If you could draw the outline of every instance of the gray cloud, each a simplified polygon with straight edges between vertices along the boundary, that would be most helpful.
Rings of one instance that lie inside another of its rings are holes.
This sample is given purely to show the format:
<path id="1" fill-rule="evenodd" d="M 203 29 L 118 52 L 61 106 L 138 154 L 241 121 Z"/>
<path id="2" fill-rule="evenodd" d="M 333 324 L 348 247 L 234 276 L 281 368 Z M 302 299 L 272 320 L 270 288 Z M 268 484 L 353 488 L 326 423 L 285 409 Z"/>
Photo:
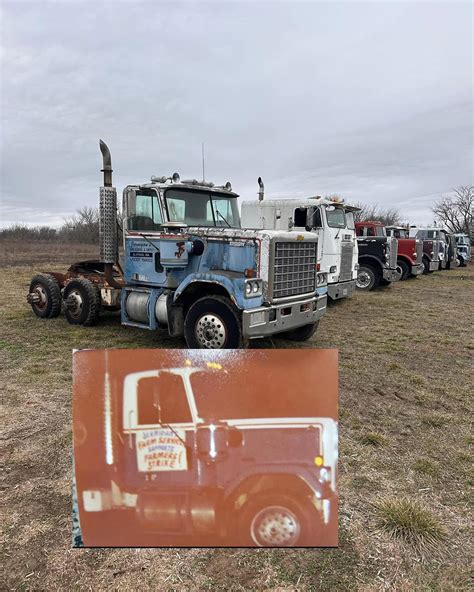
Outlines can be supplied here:
<path id="1" fill-rule="evenodd" d="M 268 197 L 339 193 L 354 201 L 376 202 L 399 207 L 405 218 L 418 222 L 432 219 L 430 208 L 433 199 L 459 185 L 472 183 L 473 112 L 472 107 L 472 6 L 470 2 L 425 3 L 293 2 L 228 3 L 74 2 L 3 2 L 1 216 L 3 226 L 13 222 L 57 224 L 81 205 L 96 205 L 100 173 L 99 136 L 111 145 L 116 187 L 147 180 L 151 174 L 179 172 L 184 177 L 201 175 L 201 140 L 206 142 L 206 173 L 218 183 L 230 179 L 236 191 L 246 200 L 257 196 L 256 177 L 263 175 Z"/>

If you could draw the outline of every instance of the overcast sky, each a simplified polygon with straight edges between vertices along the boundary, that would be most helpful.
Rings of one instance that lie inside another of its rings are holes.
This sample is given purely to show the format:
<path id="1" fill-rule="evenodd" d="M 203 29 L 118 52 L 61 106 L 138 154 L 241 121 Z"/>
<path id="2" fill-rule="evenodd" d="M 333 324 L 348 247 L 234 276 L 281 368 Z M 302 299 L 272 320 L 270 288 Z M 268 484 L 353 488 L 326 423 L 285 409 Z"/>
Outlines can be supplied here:
<path id="1" fill-rule="evenodd" d="M 201 177 L 201 141 L 206 146 L 206 178 L 220 184 L 228 180 L 244 199 L 257 198 L 257 176 L 263 176 L 267 198 L 337 193 L 349 200 L 399 207 L 404 218 L 414 223 L 433 221 L 430 204 L 457 185 L 473 184 L 473 4 L 469 2 L 241 2 L 189 3 L 127 2 L 28 2 L 1 0 L 1 70 L 2 96 L 1 223 L 56 224 L 83 205 L 97 206 L 102 164 L 97 139 L 103 138 L 111 149 L 115 184 L 120 193 L 126 184 L 145 182 L 153 175 L 180 173 L 182 178 Z"/>

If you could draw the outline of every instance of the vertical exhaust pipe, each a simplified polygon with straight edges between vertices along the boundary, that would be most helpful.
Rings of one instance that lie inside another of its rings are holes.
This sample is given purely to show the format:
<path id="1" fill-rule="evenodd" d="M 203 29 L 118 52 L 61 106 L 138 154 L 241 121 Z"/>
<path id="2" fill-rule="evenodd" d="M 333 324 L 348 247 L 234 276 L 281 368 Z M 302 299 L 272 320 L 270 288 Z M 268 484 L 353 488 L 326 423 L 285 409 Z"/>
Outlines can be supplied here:
<path id="1" fill-rule="evenodd" d="M 263 201 L 264 197 L 264 184 L 261 177 L 259 177 L 258 180 L 259 188 L 258 197 L 259 201 Z"/>
<path id="2" fill-rule="evenodd" d="M 118 262 L 118 244 L 116 215 L 117 207 L 117 196 L 115 187 L 112 186 L 112 168 L 110 151 L 107 145 L 101 139 L 99 142 L 103 161 L 103 186 L 100 187 L 99 208 L 99 227 L 100 259 L 104 266 L 105 277 L 110 286 L 117 288 L 123 287 L 114 279 L 113 270 L 113 265 Z"/>

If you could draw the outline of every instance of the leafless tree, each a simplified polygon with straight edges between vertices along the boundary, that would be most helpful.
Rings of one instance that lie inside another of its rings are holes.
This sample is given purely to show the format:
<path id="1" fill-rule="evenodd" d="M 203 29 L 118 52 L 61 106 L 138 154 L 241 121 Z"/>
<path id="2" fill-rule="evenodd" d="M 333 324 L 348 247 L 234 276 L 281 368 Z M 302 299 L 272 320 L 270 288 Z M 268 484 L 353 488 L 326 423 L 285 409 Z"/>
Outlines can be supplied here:
<path id="1" fill-rule="evenodd" d="M 98 208 L 84 206 L 77 210 L 76 214 L 64 219 L 64 223 L 60 230 L 61 237 L 72 242 L 87 243 L 98 243 L 99 233 L 99 213 Z"/>
<path id="2" fill-rule="evenodd" d="M 354 216 L 356 221 L 377 221 L 381 222 L 386 226 L 402 226 L 402 221 L 400 213 L 396 208 L 384 208 L 376 204 L 369 204 L 359 203 L 352 204 L 361 209 L 359 210 L 361 211 L 355 212 Z"/>
<path id="3" fill-rule="evenodd" d="M 473 213 L 474 203 L 474 186 L 460 186 L 453 190 L 453 195 L 443 197 L 435 203 L 432 209 L 439 222 L 452 232 L 461 233 L 467 233 L 472 240 Z"/>

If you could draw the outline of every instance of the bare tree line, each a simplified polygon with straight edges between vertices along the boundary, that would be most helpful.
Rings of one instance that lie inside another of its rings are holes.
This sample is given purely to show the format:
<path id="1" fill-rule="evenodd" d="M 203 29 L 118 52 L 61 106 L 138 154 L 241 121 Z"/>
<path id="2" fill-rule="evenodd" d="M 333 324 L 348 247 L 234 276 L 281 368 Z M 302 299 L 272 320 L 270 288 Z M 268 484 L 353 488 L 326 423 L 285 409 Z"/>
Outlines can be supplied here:
<path id="1" fill-rule="evenodd" d="M 461 186 L 453 190 L 453 195 L 449 197 L 443 197 L 434 204 L 432 210 L 440 223 L 453 233 L 463 233 L 468 234 L 472 242 L 473 236 L 473 219 L 474 197 L 474 186 Z"/>
<path id="2" fill-rule="evenodd" d="M 46 226 L 29 227 L 19 224 L 0 230 L 0 239 L 33 240 L 39 240 L 91 244 L 97 244 L 99 237 L 99 211 L 97 207 L 83 206 L 73 215 L 64 219 L 62 226 L 57 229 Z M 453 190 L 453 196 L 443 197 L 433 205 L 432 209 L 440 224 L 452 232 L 468 234 L 473 239 L 473 232 L 474 186 L 460 186 Z M 355 213 L 355 221 L 365 221 L 374 220 L 382 222 L 385 226 L 408 226 L 408 222 L 403 222 L 400 212 L 397 208 L 389 208 L 383 207 L 378 204 L 365 204 L 360 202 L 352 204 L 361 209 Z M 337 195 L 331 195 L 332 198 L 343 199 Z"/>

